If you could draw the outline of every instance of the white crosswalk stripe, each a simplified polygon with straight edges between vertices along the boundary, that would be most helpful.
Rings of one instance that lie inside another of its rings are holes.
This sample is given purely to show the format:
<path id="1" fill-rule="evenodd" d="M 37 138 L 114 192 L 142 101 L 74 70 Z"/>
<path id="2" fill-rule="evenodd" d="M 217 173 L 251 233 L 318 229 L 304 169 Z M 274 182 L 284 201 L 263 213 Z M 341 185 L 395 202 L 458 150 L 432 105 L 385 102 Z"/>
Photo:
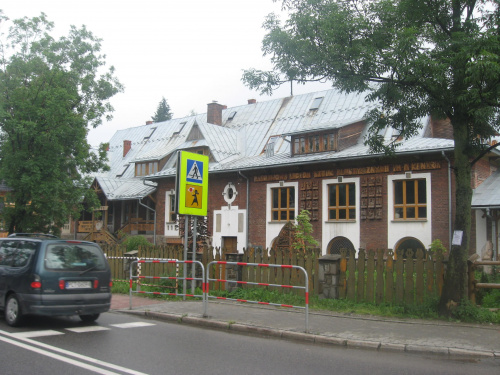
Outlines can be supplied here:
<path id="1" fill-rule="evenodd" d="M 66 333 L 61 331 L 53 330 L 39 330 L 37 331 L 16 332 L 11 334 L 13 337 L 29 339 L 30 338 L 35 338 L 52 336 L 59 335 L 63 335 Z M 107 331 L 112 329 L 109 327 L 100 326 L 96 325 L 97 326 L 88 326 L 78 327 L 64 328 L 64 331 L 69 331 L 75 333 L 88 333 L 92 332 Z M 131 322 L 129 323 L 113 324 L 109 325 L 112 327 L 125 329 L 130 328 L 135 328 L 152 326 L 156 325 L 154 323 L 142 322 Z"/>
<path id="2" fill-rule="evenodd" d="M 89 326 L 85 327 L 81 327 L 69 328 L 65 328 L 65 330 L 77 333 L 95 332 L 100 331 L 106 331 L 110 330 L 110 328 L 99 326 Z"/>
<path id="3" fill-rule="evenodd" d="M 12 334 L 12 336 L 19 338 L 32 338 L 49 336 L 62 335 L 65 333 L 63 332 L 52 330 L 39 330 L 41 331 L 37 331 L 17 332 Z"/>

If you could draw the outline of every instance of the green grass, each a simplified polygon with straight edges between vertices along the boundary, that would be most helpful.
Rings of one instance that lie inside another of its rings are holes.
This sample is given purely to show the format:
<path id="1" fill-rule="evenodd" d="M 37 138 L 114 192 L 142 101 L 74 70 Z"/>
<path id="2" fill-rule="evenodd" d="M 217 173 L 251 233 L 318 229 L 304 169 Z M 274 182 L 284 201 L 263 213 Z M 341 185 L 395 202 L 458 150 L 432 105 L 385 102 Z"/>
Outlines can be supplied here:
<path id="1" fill-rule="evenodd" d="M 166 286 L 141 285 L 140 290 L 146 292 L 174 293 L 176 291 Z M 125 294 L 129 294 L 129 282 L 119 281 L 114 281 L 112 288 L 112 293 Z M 133 293 L 134 296 L 157 299 L 166 300 L 183 300 L 183 296 L 176 296 L 151 294 Z M 194 295 L 202 295 L 202 290 L 196 287 Z M 133 284 L 133 290 L 137 291 L 137 286 L 135 281 Z M 190 284 L 188 282 L 188 293 L 186 294 L 191 294 Z M 191 299 L 197 299 L 197 297 L 188 297 Z M 178 293 L 182 293 L 180 289 Z"/>
<path id="2" fill-rule="evenodd" d="M 437 314 L 438 298 L 430 298 L 419 304 L 412 305 L 383 303 L 379 304 L 364 302 L 357 302 L 344 299 L 320 299 L 316 296 L 310 296 L 309 307 L 312 311 L 327 311 L 348 314 L 367 315 L 394 318 L 408 318 L 433 320 L 437 319 L 444 320 Z M 478 297 L 478 305 L 476 306 L 467 301 L 462 302 L 453 312 L 453 317 L 445 320 L 475 323 L 487 323 L 500 324 L 500 290 L 483 289 Z M 210 290 L 210 295 L 242 300 L 266 302 L 297 306 L 305 306 L 305 298 L 294 292 L 284 293 L 282 289 L 276 290 L 266 287 L 238 288 L 231 292 Z M 113 293 L 129 293 L 129 282 L 115 282 L 112 289 Z M 172 290 L 159 287 L 140 286 L 142 291 L 169 292 Z M 183 297 L 136 294 L 141 296 L 171 300 L 181 300 Z M 478 274 L 477 279 L 483 282 L 500 282 L 499 276 L 495 279 Z M 201 295 L 202 291 L 197 288 L 195 294 Z"/>

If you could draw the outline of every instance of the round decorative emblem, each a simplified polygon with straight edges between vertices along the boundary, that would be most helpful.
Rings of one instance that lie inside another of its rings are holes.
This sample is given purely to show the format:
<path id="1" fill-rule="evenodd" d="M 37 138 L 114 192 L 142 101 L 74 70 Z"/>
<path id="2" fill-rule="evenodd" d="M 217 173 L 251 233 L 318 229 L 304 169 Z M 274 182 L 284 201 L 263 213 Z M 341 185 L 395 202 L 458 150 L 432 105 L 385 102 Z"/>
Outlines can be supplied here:
<path id="1" fill-rule="evenodd" d="M 235 200 L 238 193 L 235 187 L 231 182 L 226 185 L 222 194 L 224 198 L 225 201 L 230 205 Z"/>

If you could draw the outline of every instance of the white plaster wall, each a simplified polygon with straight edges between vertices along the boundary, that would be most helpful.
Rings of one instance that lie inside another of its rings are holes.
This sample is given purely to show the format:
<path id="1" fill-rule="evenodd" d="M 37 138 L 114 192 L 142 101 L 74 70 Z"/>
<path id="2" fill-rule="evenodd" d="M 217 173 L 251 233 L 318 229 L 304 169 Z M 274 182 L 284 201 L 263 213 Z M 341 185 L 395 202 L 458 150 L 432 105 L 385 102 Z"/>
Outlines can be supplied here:
<path id="1" fill-rule="evenodd" d="M 298 198 L 299 194 L 298 189 L 298 182 L 284 182 L 282 186 L 280 183 L 271 183 L 267 185 L 266 202 L 266 247 L 271 249 L 272 242 L 279 234 L 286 222 L 273 222 L 271 219 L 271 213 L 272 201 L 271 189 L 275 188 L 284 187 L 295 187 L 295 218 L 298 214 L 298 208 L 299 202 Z"/>
<path id="2" fill-rule="evenodd" d="M 176 230 L 176 223 L 171 223 L 167 222 L 168 212 L 170 212 L 170 197 L 171 195 L 175 195 L 175 191 L 173 194 L 169 191 L 167 191 L 165 197 L 165 224 L 164 235 L 167 237 L 172 237 L 179 236 L 179 232 L 178 227 Z"/>
<path id="3" fill-rule="evenodd" d="M 343 178 L 342 183 L 355 183 L 356 199 L 355 203 L 356 207 L 356 220 L 352 221 L 328 221 L 328 184 L 338 184 L 338 179 L 330 179 L 322 181 L 322 216 L 324 220 L 322 224 L 322 254 L 326 254 L 328 245 L 332 239 L 339 236 L 348 238 L 352 243 L 357 252 L 360 246 L 360 178 Z"/>
<path id="4" fill-rule="evenodd" d="M 429 247 L 432 241 L 432 214 L 431 173 L 412 173 L 411 179 L 426 179 L 427 209 L 427 220 L 421 221 L 412 221 L 408 220 L 404 221 L 394 221 L 394 210 L 393 206 L 394 202 L 393 181 L 406 179 L 405 174 L 388 176 L 387 188 L 388 190 L 387 200 L 388 214 L 388 247 L 394 249 L 398 241 L 406 237 L 412 237 L 418 239 L 426 248 Z"/>
<path id="5" fill-rule="evenodd" d="M 242 253 L 246 243 L 247 217 L 246 210 L 238 209 L 238 206 L 232 206 L 230 207 L 226 206 L 221 208 L 221 210 L 214 210 L 213 215 L 213 232 L 212 245 L 215 247 L 222 247 L 222 237 L 237 237 L 237 249 L 239 253 Z M 217 220 L 217 214 L 221 214 L 221 228 L 220 232 L 216 232 Z M 239 214 L 243 214 L 242 232 L 238 232 L 238 226 Z"/>

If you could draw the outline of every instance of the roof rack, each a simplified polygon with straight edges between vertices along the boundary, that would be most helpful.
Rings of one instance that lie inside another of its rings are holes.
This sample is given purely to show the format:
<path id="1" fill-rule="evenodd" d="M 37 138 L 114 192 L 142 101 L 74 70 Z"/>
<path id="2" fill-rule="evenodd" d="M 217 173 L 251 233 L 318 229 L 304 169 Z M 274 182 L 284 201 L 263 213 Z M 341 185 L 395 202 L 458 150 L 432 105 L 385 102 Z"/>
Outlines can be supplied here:
<path id="1" fill-rule="evenodd" d="M 37 233 L 13 233 L 8 236 L 9 238 L 14 237 L 37 237 L 37 238 L 41 237 L 58 239 L 59 237 L 56 236 L 51 234 Z"/>

